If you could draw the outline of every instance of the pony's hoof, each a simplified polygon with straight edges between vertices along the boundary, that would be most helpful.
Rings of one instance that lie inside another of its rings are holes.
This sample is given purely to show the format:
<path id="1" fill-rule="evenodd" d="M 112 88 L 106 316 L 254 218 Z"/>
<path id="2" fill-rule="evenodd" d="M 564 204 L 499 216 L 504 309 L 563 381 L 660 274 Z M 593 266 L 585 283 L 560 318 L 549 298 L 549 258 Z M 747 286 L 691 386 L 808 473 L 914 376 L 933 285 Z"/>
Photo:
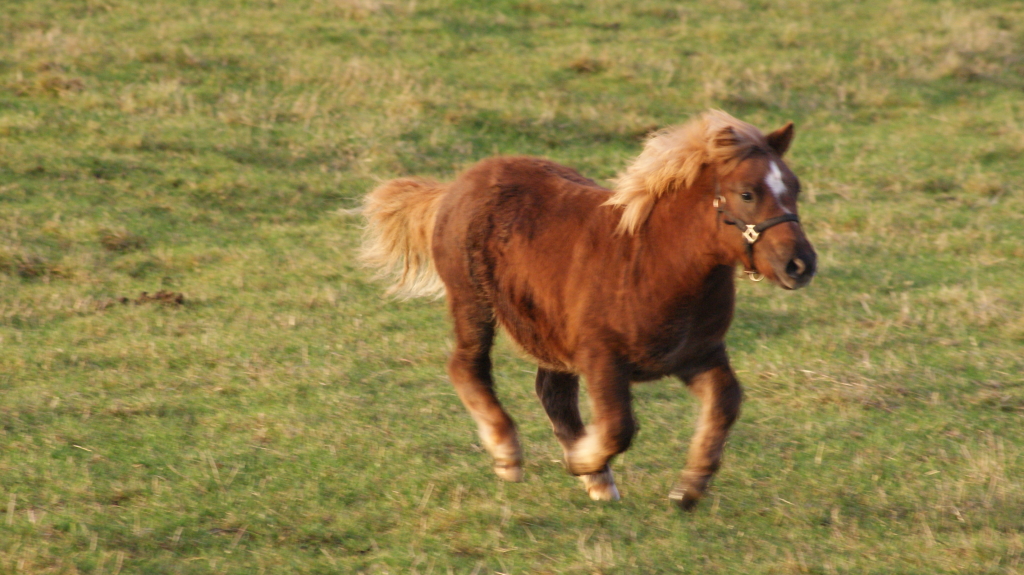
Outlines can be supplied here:
<path id="1" fill-rule="evenodd" d="M 693 511 L 696 507 L 702 495 L 703 494 L 694 489 L 678 486 L 673 488 L 669 495 L 669 499 L 675 503 L 682 510 L 689 512 Z"/>
<path id="2" fill-rule="evenodd" d="M 506 481 L 513 482 L 522 482 L 524 475 L 523 469 L 520 465 L 516 465 L 495 465 L 494 470 L 498 477 Z"/>
<path id="3" fill-rule="evenodd" d="M 580 477 L 591 499 L 597 501 L 617 501 L 621 498 L 619 492 L 615 484 L 613 474 L 607 466 L 604 469 L 596 473 L 583 475 Z"/>

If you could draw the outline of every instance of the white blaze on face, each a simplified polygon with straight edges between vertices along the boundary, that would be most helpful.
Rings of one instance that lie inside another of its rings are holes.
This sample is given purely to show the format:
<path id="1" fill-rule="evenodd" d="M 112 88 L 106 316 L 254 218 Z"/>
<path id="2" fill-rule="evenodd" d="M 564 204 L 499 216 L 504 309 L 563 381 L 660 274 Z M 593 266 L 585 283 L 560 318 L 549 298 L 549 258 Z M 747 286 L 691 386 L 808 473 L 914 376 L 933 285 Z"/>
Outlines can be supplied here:
<path id="1" fill-rule="evenodd" d="M 770 164 L 770 170 L 765 180 L 768 187 L 774 194 L 777 198 L 781 200 L 787 189 L 782 179 L 782 174 L 777 164 L 773 160 Z"/>
<path id="2" fill-rule="evenodd" d="M 771 161 L 769 172 L 764 179 L 767 186 L 773 193 L 777 199 L 781 202 L 787 191 L 786 186 L 782 179 L 782 173 L 776 162 Z M 782 206 L 785 213 L 791 213 L 790 210 Z"/>

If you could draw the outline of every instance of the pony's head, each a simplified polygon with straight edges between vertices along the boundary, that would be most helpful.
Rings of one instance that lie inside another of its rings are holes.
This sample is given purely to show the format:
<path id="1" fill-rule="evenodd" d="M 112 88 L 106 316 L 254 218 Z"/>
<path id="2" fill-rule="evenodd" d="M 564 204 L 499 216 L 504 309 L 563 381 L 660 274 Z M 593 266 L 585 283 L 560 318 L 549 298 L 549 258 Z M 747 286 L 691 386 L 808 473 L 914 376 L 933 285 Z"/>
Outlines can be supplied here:
<path id="1" fill-rule="evenodd" d="M 800 189 L 799 181 L 782 159 L 793 138 L 794 130 L 791 122 L 768 135 L 722 111 L 712 110 L 686 125 L 661 131 L 648 140 L 642 153 L 617 180 L 614 193 L 607 203 L 623 207 L 618 231 L 632 234 L 645 223 L 661 196 L 690 189 L 717 219 L 721 250 L 731 262 L 740 261 L 749 273 L 766 277 L 788 289 L 796 289 L 809 283 L 816 271 L 816 254 L 800 225 L 797 215 L 797 201 Z"/>
<path id="2" fill-rule="evenodd" d="M 800 190 L 799 181 L 782 159 L 792 140 L 794 131 L 792 122 L 762 138 L 763 145 L 752 146 L 731 170 L 717 178 L 713 204 L 726 228 L 722 230 L 723 240 L 751 274 L 762 275 L 788 289 L 796 289 L 807 285 L 816 273 L 816 254 L 799 223 L 797 215 L 797 201 Z M 732 128 L 724 128 L 716 137 L 729 141 L 737 137 Z"/>

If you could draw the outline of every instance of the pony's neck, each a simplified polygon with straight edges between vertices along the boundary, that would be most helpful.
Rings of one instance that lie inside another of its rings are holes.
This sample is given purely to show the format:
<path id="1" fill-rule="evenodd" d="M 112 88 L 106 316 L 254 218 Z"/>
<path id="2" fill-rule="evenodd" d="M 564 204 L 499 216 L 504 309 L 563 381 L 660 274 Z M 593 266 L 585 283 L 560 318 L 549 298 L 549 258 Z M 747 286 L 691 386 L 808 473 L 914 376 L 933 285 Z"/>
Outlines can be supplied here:
<path id="1" fill-rule="evenodd" d="M 675 289 L 700 289 L 704 279 L 718 266 L 734 264 L 735 257 L 722 248 L 717 215 L 712 203 L 714 198 L 714 176 L 709 169 L 705 172 L 691 188 L 671 191 L 658 199 L 645 225 L 646 229 L 639 232 L 646 245 L 641 252 L 645 260 L 643 267 L 648 271 L 675 285 Z"/>

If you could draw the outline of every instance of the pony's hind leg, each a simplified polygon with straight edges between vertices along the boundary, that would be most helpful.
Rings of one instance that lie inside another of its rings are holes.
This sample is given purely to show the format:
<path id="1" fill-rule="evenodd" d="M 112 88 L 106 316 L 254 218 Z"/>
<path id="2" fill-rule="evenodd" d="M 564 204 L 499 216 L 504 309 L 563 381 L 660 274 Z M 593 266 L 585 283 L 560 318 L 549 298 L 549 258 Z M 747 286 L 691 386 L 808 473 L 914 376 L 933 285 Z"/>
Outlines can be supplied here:
<path id="1" fill-rule="evenodd" d="M 538 368 L 536 380 L 536 392 L 551 422 L 555 434 L 567 457 L 572 445 L 584 434 L 585 429 L 580 416 L 578 404 L 579 377 L 574 374 Z M 610 469 L 606 464 L 604 469 L 597 472 L 580 476 L 589 495 L 593 500 L 615 501 L 620 498 Z"/>
<path id="2" fill-rule="evenodd" d="M 686 510 L 692 510 L 704 493 L 710 480 L 719 467 L 728 431 L 738 417 L 742 398 L 742 389 L 729 366 L 723 365 L 700 373 L 686 381 L 692 393 L 698 397 L 702 403 L 695 434 L 692 439 L 686 466 L 678 484 L 671 490 L 670 499 Z"/>
<path id="3" fill-rule="evenodd" d="M 495 322 L 490 311 L 471 303 L 460 305 L 459 298 L 449 291 L 449 298 L 456 336 L 456 347 L 447 365 L 450 378 L 460 399 L 478 425 L 479 435 L 483 444 L 494 460 L 494 472 L 506 481 L 522 481 L 522 455 L 515 424 L 502 407 L 495 394 L 491 370 L 490 350 L 492 346 L 495 332 Z"/>

